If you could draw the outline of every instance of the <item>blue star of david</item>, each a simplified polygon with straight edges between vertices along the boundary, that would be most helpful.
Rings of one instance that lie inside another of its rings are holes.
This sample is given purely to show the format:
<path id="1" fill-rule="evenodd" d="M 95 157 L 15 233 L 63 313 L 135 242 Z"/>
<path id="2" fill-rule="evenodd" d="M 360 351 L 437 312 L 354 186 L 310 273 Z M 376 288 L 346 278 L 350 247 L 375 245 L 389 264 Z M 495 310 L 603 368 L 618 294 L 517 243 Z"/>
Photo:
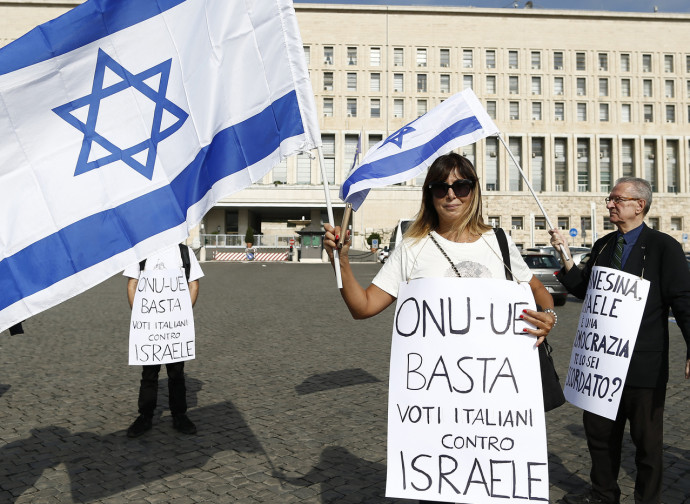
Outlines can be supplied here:
<path id="1" fill-rule="evenodd" d="M 398 148 L 402 148 L 403 136 L 406 134 L 416 131 L 415 129 L 408 125 L 406 125 L 394 133 L 385 140 L 382 146 L 388 143 L 392 143 L 398 146 Z"/>
<path id="2" fill-rule="evenodd" d="M 52 109 L 56 114 L 84 135 L 74 175 L 76 176 L 120 160 L 148 179 L 152 179 L 156 157 L 158 144 L 178 130 L 189 116 L 186 112 L 166 98 L 172 59 L 163 62 L 135 75 L 128 71 L 102 50 L 99 48 L 91 94 L 87 95 Z M 133 146 L 119 147 L 95 131 L 101 100 L 130 88 L 134 88 L 155 103 L 151 130 L 149 138 Z M 94 161 L 87 161 L 94 142 L 110 153 Z M 106 68 L 111 70 L 123 80 L 103 88 L 104 80 Z M 161 131 L 161 125 L 164 110 L 176 117 L 176 122 Z M 72 112 L 85 106 L 88 107 L 87 121 L 83 122 L 75 117 Z M 159 90 L 154 89 L 143 81 L 160 74 Z M 143 164 L 132 157 L 147 150 L 146 163 Z"/>

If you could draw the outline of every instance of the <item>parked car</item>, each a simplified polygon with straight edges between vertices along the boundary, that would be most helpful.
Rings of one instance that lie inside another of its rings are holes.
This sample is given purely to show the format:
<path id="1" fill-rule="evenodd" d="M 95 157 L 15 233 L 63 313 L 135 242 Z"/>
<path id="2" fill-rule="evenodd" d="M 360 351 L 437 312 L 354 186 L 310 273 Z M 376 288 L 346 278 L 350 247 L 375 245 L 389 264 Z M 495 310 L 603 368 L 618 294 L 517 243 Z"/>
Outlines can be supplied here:
<path id="1" fill-rule="evenodd" d="M 560 252 L 556 251 L 553 246 L 541 246 L 539 247 L 531 247 L 524 250 L 527 252 L 532 252 L 547 253 L 553 255 L 560 263 Z M 573 247 L 575 246 L 569 248 L 571 254 L 576 265 L 578 265 L 583 256 L 588 253 L 591 252 L 591 248 L 587 247 Z"/>
<path id="2" fill-rule="evenodd" d="M 384 263 L 385 263 L 390 254 L 389 247 L 385 246 L 377 251 L 377 258 L 379 262 Z"/>
<path id="3" fill-rule="evenodd" d="M 552 254 L 536 252 L 523 252 L 522 257 L 534 275 L 543 283 L 547 290 L 552 296 L 554 301 L 554 305 L 561 306 L 566 303 L 568 293 L 565 288 L 555 276 L 561 268 L 560 264 Z"/>

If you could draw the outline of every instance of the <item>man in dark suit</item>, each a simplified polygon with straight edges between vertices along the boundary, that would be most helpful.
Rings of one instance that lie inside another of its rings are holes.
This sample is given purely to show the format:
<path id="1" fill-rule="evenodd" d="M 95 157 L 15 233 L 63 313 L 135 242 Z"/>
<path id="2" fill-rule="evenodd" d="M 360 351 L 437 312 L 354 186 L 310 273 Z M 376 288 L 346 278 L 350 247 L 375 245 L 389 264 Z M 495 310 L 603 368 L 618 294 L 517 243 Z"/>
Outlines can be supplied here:
<path id="1" fill-rule="evenodd" d="M 596 265 L 615 268 L 642 277 L 650 282 L 649 293 L 631 360 L 616 419 L 610 420 L 584 410 L 583 421 L 592 463 L 591 472 L 592 490 L 585 494 L 568 494 L 563 500 L 569 504 L 603 503 L 619 504 L 621 494 L 617 481 L 621 460 L 621 448 L 626 421 L 630 421 L 630 433 L 636 448 L 637 475 L 634 494 L 635 504 L 661 504 L 663 456 L 663 414 L 669 370 L 669 338 L 668 319 L 670 307 L 689 348 L 686 358 L 685 377 L 690 378 L 690 273 L 681 245 L 667 234 L 648 228 L 643 222 L 652 202 L 651 185 L 644 179 L 625 177 L 618 180 L 606 201 L 610 221 L 618 230 L 594 242 L 590 259 L 583 269 L 575 268 L 572 259 L 564 262 L 564 267 L 557 276 L 570 293 L 580 298 L 585 296 L 592 268 Z M 549 230 L 552 245 L 558 250 L 561 245 L 568 246 L 565 237 L 557 230 Z"/>

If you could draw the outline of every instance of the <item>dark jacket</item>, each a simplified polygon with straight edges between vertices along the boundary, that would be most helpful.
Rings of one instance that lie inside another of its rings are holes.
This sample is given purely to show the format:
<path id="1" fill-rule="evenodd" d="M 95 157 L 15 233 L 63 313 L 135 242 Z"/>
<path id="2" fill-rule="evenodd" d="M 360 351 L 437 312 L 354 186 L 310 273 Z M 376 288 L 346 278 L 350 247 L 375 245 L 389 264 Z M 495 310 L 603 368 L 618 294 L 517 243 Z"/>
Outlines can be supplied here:
<path id="1" fill-rule="evenodd" d="M 680 244 L 667 234 L 651 229 L 643 224 L 643 228 L 637 241 L 633 247 L 623 269 L 627 273 L 641 276 L 651 283 L 648 297 L 626 379 L 626 386 L 650 388 L 664 386 L 668 380 L 669 366 L 669 335 L 668 322 L 670 307 L 688 346 L 687 358 L 690 358 L 690 273 L 687 262 Z M 592 267 L 597 265 L 609 267 L 616 240 L 616 231 L 596 241 L 592 248 L 592 255 L 583 270 L 573 266 L 567 274 L 563 268 L 557 276 L 570 293 L 581 299 L 585 296 Z"/>

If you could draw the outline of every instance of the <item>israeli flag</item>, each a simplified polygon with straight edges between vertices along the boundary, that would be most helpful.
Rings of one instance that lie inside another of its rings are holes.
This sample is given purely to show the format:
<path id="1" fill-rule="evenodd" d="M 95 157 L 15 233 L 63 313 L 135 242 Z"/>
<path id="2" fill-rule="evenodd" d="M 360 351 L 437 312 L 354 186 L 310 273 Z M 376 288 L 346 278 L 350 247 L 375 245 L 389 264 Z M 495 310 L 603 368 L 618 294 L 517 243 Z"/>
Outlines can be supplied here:
<path id="1" fill-rule="evenodd" d="M 384 140 L 371 147 L 362 160 L 358 168 L 351 173 L 341 186 L 340 198 L 353 206 L 356 211 L 363 202 L 371 188 L 396 184 L 413 178 L 426 169 L 439 156 L 447 153 L 456 148 L 473 143 L 484 137 L 497 134 L 498 130 L 472 90 L 469 88 L 452 96 L 424 115 L 401 128 Z"/>
<path id="2" fill-rule="evenodd" d="M 257 181 L 285 156 L 315 148 L 321 143 L 313 96 L 294 10 L 289 0 L 89 0 L 59 18 L 38 27 L 0 51 L 0 331 L 89 288 L 162 248 L 182 241 L 217 200 Z"/>

